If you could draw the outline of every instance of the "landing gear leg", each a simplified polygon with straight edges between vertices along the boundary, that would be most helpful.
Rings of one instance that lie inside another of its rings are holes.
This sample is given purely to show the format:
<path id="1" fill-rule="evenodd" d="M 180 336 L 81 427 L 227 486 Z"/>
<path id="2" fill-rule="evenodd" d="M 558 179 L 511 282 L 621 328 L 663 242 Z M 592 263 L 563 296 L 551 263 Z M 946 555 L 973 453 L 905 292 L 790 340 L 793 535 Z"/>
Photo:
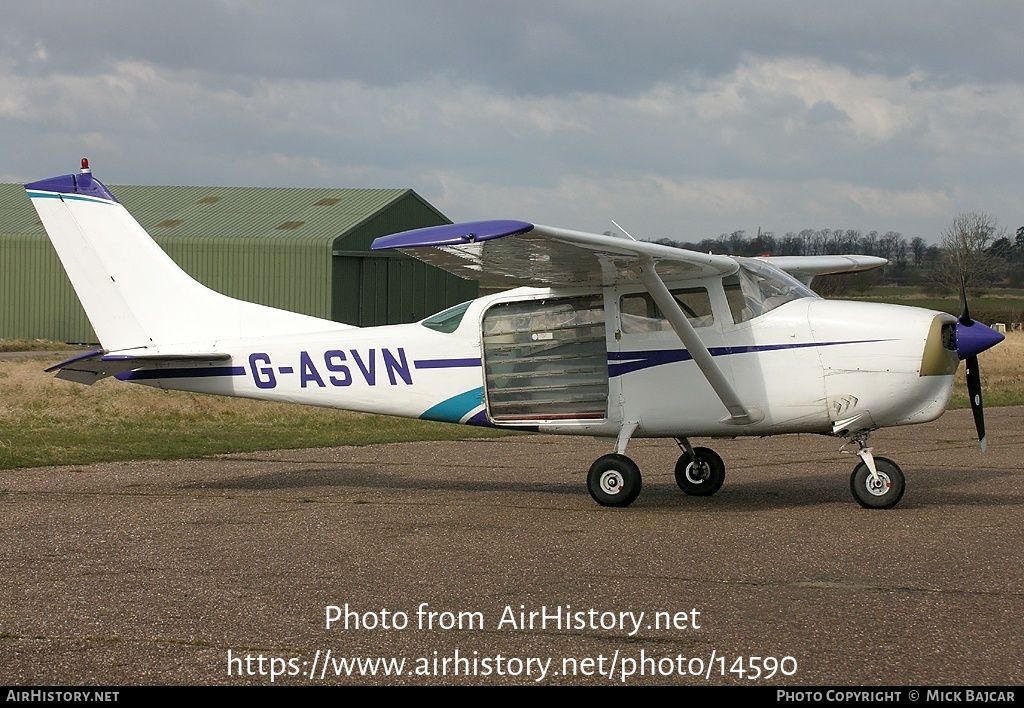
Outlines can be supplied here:
<path id="1" fill-rule="evenodd" d="M 872 448 L 867 446 L 868 433 L 862 432 L 850 437 L 849 444 L 857 444 L 859 449 L 855 452 L 860 456 L 861 461 L 851 474 L 850 483 L 851 492 L 858 503 L 864 508 L 885 509 L 894 507 L 901 499 L 905 490 L 905 478 L 903 472 L 895 462 L 883 457 L 873 457 Z"/>

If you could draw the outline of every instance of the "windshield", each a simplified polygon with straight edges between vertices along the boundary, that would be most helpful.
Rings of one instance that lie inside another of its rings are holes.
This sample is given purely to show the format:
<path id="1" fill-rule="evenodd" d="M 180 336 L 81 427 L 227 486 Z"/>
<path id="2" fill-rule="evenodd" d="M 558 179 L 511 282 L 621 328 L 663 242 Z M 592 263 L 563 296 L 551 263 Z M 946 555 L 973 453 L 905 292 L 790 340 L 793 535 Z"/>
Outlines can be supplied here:
<path id="1" fill-rule="evenodd" d="M 755 318 L 793 300 L 807 297 L 818 298 L 816 294 L 790 275 L 762 261 L 754 259 L 738 258 L 740 268 L 737 273 L 723 279 L 723 284 L 734 322 L 738 323 Z"/>

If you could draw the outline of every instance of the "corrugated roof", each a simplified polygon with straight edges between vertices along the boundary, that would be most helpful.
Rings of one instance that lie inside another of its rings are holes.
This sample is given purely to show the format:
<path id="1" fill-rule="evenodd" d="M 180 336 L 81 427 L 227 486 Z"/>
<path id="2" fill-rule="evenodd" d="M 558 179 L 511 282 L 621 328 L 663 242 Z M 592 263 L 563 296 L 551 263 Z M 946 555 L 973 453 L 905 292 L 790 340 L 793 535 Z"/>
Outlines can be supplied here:
<path id="1" fill-rule="evenodd" d="M 124 185 L 109 189 L 149 232 L 161 241 L 178 237 L 197 239 L 216 239 L 233 238 L 315 242 L 331 241 L 345 234 L 407 194 L 409 190 L 397 189 L 240 188 L 218 187 L 163 187 Z M 329 206 L 317 205 L 325 200 L 333 201 Z"/>
<path id="2" fill-rule="evenodd" d="M 161 241 L 176 237 L 223 239 L 227 238 L 268 239 L 287 241 L 331 241 L 348 233 L 370 218 L 409 195 L 429 205 L 409 189 L 249 188 L 225 187 L 112 185 L 108 188 L 150 234 Z M 0 233 L 44 233 L 22 186 L 15 184 L 1 184 L 0 189 Z"/>

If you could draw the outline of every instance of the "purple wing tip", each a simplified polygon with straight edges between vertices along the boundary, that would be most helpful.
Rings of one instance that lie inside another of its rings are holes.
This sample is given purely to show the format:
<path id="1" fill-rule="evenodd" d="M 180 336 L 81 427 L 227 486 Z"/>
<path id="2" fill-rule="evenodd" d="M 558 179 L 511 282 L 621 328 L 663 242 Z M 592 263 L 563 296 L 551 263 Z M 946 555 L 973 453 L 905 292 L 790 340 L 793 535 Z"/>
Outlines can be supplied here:
<path id="1" fill-rule="evenodd" d="M 79 195 L 97 198 L 116 203 L 119 202 L 108 189 L 88 171 L 77 174 L 70 174 L 53 177 L 26 184 L 25 189 L 29 191 L 37 191 L 73 195 Z"/>
<path id="2" fill-rule="evenodd" d="M 449 224 L 406 231 L 375 239 L 371 246 L 372 250 L 434 246 L 459 245 L 488 240 L 525 233 L 533 229 L 534 225 L 526 222 L 511 220 L 490 220 L 455 224 Z"/>

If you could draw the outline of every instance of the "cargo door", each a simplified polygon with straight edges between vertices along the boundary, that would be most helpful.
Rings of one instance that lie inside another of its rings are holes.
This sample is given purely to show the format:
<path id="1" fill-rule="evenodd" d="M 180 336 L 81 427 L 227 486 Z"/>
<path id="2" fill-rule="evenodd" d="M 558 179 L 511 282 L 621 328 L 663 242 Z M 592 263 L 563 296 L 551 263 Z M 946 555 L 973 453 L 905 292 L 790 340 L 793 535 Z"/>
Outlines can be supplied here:
<path id="1" fill-rule="evenodd" d="M 608 374 L 605 317 L 602 295 L 583 296 L 500 303 L 489 308 L 484 315 L 482 328 L 483 354 L 485 373 L 485 398 L 490 419 L 499 422 L 559 420 L 603 420 L 608 412 Z"/>

